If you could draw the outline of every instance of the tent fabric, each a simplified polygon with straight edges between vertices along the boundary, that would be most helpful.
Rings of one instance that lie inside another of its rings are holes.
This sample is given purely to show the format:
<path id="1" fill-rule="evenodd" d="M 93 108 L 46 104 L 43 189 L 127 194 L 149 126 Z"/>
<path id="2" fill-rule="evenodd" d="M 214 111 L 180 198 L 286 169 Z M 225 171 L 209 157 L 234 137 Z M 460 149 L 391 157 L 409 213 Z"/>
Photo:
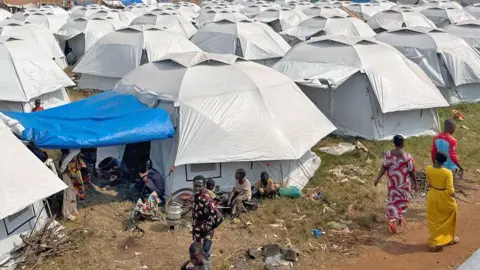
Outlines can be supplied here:
<path id="1" fill-rule="evenodd" d="M 221 21 L 223 20 L 227 20 L 233 22 L 246 21 L 250 21 L 250 19 L 244 15 L 240 13 L 221 10 L 223 11 L 215 11 L 211 10 L 213 11 L 209 11 L 201 13 L 196 19 L 196 23 L 197 27 L 201 28 L 208 24 Z"/>
<path id="2" fill-rule="evenodd" d="M 82 18 L 74 20 L 68 22 L 60 28 L 56 35 L 61 43 L 68 41 L 73 53 L 76 57 L 78 59 L 99 40 L 103 36 L 116 30 L 127 26 L 126 24 L 116 19 L 92 19 L 88 20 Z M 79 38 L 74 39 L 75 37 Z"/>
<path id="3" fill-rule="evenodd" d="M 96 13 L 100 11 L 107 11 L 110 9 L 107 7 L 102 5 L 98 5 L 92 4 L 91 5 L 83 6 L 77 6 L 73 7 L 69 16 L 69 20 L 74 20 L 82 18 L 88 19 L 89 18 Z"/>
<path id="4" fill-rule="evenodd" d="M 4 101 L 19 102 L 28 102 L 32 99 L 44 94 L 50 93 L 66 87 L 75 85 L 60 67 L 50 58 L 43 54 L 39 54 L 34 45 L 27 41 L 20 40 L 3 36 L 0 36 L 0 59 L 2 59 L 0 67 L 0 89 L 3 89 L 0 93 L 0 100 Z"/>
<path id="5" fill-rule="evenodd" d="M 13 15 L 12 19 L 38 25 L 47 27 L 51 33 L 56 33 L 68 20 L 68 13 L 65 17 L 62 13 L 62 15 L 55 15 L 51 13 L 45 11 L 41 11 L 40 9 L 32 11 L 18 12 Z"/>
<path id="6" fill-rule="evenodd" d="M 12 16 L 12 14 L 8 11 L 4 9 L 1 9 L 0 7 L 0 22 L 3 21 L 4 21 L 11 18 Z"/>
<path id="7" fill-rule="evenodd" d="M 170 53 L 174 53 L 194 51 L 201 51 L 198 47 L 181 34 L 169 31 L 165 31 L 152 27 L 142 31 L 130 27 L 113 32 L 106 35 L 99 39 L 85 54 L 74 67 L 73 72 L 82 74 L 79 83 L 81 87 L 108 90 L 119 80 L 129 72 L 142 64 L 159 59 Z"/>
<path id="8" fill-rule="evenodd" d="M 290 45 L 277 33 L 272 30 L 269 26 L 259 22 L 236 22 L 223 21 L 216 23 L 212 23 L 200 28 L 196 35 L 192 37 L 191 41 L 201 49 L 206 52 L 228 54 L 234 54 L 248 60 L 259 60 L 277 58 L 283 57 L 290 49 Z"/>
<path id="9" fill-rule="evenodd" d="M 36 51 L 37 54 L 46 54 L 49 58 L 53 58 L 56 63 L 63 69 L 68 67 L 65 56 L 57 41 L 55 37 L 46 27 L 38 25 L 27 24 L 19 22 L 8 22 L 0 27 L 0 35 L 4 36 L 8 36 L 18 38 L 39 46 Z M 42 53 L 40 47 L 44 49 Z"/>
<path id="10" fill-rule="evenodd" d="M 372 4 L 373 3 L 353 3 L 349 4 L 345 4 L 344 6 L 359 17 L 366 21 L 376 14 L 384 10 L 380 6 Z"/>
<path id="11" fill-rule="evenodd" d="M 294 27 L 283 31 L 281 34 L 291 37 L 293 37 L 301 41 L 304 41 L 313 36 L 320 35 L 324 35 L 328 36 L 333 35 L 346 35 L 368 37 L 373 37 L 376 33 L 365 23 L 360 19 L 351 17 L 345 18 L 318 16 L 306 20 Z"/>
<path id="12" fill-rule="evenodd" d="M 453 86 L 458 86 L 468 84 L 480 83 L 480 54 L 466 43 L 463 39 L 440 30 L 412 29 L 407 28 L 377 35 L 376 39 L 391 45 L 400 51 L 408 58 L 417 63 L 432 80 L 437 86 L 448 87 L 449 77 L 453 82 Z M 441 59 L 436 55 L 440 55 Z"/>
<path id="13" fill-rule="evenodd" d="M 307 19 L 311 16 L 299 10 L 281 9 L 270 9 L 263 11 L 256 15 L 254 19 L 257 21 L 269 24 L 276 32 L 280 32 L 285 29 L 293 27 L 297 25 L 301 22 Z M 324 10 L 324 8 L 313 7 L 310 9 L 316 9 L 315 11 L 319 10 L 318 13 L 321 13 L 321 10 Z"/>
<path id="14" fill-rule="evenodd" d="M 335 7 L 331 6 L 315 6 L 307 9 L 301 10 L 303 11 L 301 12 L 310 17 L 318 16 L 321 15 L 333 17 L 348 17 L 348 13 L 340 8 Z"/>
<path id="15" fill-rule="evenodd" d="M 119 21 L 127 25 L 128 25 L 137 17 L 132 13 L 127 11 L 121 10 L 101 10 L 99 11 L 94 13 L 87 19 L 101 19 L 105 20 L 112 19 Z"/>
<path id="16" fill-rule="evenodd" d="M 477 4 L 470 5 L 464 8 L 464 12 L 465 11 L 476 18 L 476 19 L 480 19 L 480 3 L 475 3 Z"/>
<path id="17" fill-rule="evenodd" d="M 134 96 L 121 94 L 110 91 L 89 98 L 62 106 L 34 113 L 3 112 L 6 116 L 19 122 L 24 128 L 20 139 L 27 141 L 33 141 L 38 147 L 53 149 L 66 148 L 71 149 L 99 147 L 118 145 L 164 139 L 174 136 L 174 130 L 168 114 L 163 109 L 152 109 L 140 103 Z"/>
<path id="18" fill-rule="evenodd" d="M 424 9 L 420 10 L 420 12 L 433 22 L 437 27 L 442 28 L 448 25 L 457 23 L 462 21 L 473 20 L 476 18 L 462 9 L 453 8 L 447 7 L 429 7 Z"/>
<path id="19" fill-rule="evenodd" d="M 42 103 L 42 107 L 46 109 L 55 107 L 63 105 L 70 103 L 70 99 L 65 89 L 61 89 L 50 93 L 44 94 L 32 99 L 28 102 L 18 102 L 0 101 L 0 111 L 24 112 L 31 112 L 34 107 L 35 100 L 40 99 Z"/>
<path id="20" fill-rule="evenodd" d="M 478 50 L 480 50 L 480 20 L 472 20 L 468 21 L 464 21 L 449 25 L 444 28 L 445 31 L 453 35 L 460 37 L 466 41 L 469 45 Z"/>
<path id="21" fill-rule="evenodd" d="M 186 164 L 228 162 L 270 160 L 295 160 L 300 158 L 322 138 L 336 129 L 315 106 L 308 100 L 295 83 L 282 74 L 262 65 L 238 59 L 234 56 L 193 52 L 189 53 L 169 55 L 166 59 L 141 66 L 124 77 L 112 90 L 136 95 L 140 101 L 151 106 L 163 106 L 172 113 L 172 121 L 178 121 L 178 147 L 175 160 L 175 166 Z"/>
<path id="22" fill-rule="evenodd" d="M 0 139 L 2 146 L 2 154 L 0 158 L 0 193 L 0 220 L 14 214 L 39 200 L 44 199 L 52 195 L 65 189 L 66 185 L 35 156 L 30 151 L 21 141 L 17 139 L 6 125 L 0 121 Z M 28 170 L 22 169 L 25 164 L 28 164 Z"/>
<path id="23" fill-rule="evenodd" d="M 417 12 L 411 11 L 402 11 L 387 10 L 378 13 L 371 17 L 366 23 L 374 30 L 378 29 L 387 30 L 387 31 L 404 27 L 422 27 L 434 29 L 436 28 L 435 24 L 427 18 L 422 14 Z"/>
<path id="24" fill-rule="evenodd" d="M 448 103 L 424 72 L 416 65 L 392 47 L 383 43 L 379 42 L 372 38 L 366 38 L 351 36 L 332 36 L 315 38 L 296 46 L 290 51 L 273 68 L 285 74 L 297 82 L 302 83 L 306 80 L 322 80 L 335 87 L 341 84 L 354 74 L 355 69 L 366 75 L 383 113 L 448 106 Z M 340 67 L 337 72 L 331 71 Z"/>
<path id="25" fill-rule="evenodd" d="M 398 4 L 387 0 L 373 0 L 369 2 L 371 3 L 378 6 L 384 10 L 389 10 L 396 7 L 397 5 Z"/>
<path id="26" fill-rule="evenodd" d="M 140 16 L 133 20 L 130 25 L 141 25 L 154 26 L 167 29 L 171 31 L 175 31 L 176 32 L 181 33 L 186 36 L 184 37 L 191 38 L 197 31 L 194 25 L 185 18 L 180 15 L 170 14 L 166 13 L 160 14 L 147 13 Z"/>

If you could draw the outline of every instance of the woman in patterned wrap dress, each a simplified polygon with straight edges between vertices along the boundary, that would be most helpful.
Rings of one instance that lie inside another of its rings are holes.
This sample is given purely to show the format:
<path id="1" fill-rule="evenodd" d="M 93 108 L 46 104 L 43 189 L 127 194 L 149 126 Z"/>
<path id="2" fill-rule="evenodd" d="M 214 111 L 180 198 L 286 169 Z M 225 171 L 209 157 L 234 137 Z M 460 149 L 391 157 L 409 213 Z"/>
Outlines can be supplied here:
<path id="1" fill-rule="evenodd" d="M 413 180 L 416 189 L 417 185 L 415 175 L 415 168 L 413 156 L 403 150 L 404 144 L 404 138 L 400 135 L 396 135 L 393 140 L 395 148 L 385 153 L 383 159 L 383 163 L 379 173 L 373 184 L 376 186 L 384 174 L 387 173 L 388 201 L 386 214 L 388 222 L 388 227 L 392 233 L 396 233 L 397 231 L 396 225 L 402 225 L 405 221 L 405 216 L 411 197 L 411 185 Z"/>

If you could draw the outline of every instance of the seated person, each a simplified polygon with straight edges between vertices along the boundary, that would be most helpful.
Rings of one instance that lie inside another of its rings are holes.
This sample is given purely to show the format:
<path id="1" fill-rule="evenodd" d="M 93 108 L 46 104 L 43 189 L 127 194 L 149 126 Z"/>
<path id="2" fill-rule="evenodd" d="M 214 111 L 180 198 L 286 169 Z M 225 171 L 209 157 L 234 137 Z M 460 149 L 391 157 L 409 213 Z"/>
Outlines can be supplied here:
<path id="1" fill-rule="evenodd" d="M 261 179 L 257 181 L 253 187 L 253 194 L 254 194 L 260 197 L 272 197 L 279 192 L 280 185 L 274 183 L 274 182 L 269 176 L 267 172 L 262 172 L 260 178 Z"/>
<path id="2" fill-rule="evenodd" d="M 162 204 L 164 203 L 164 192 L 165 194 L 164 180 L 160 173 L 152 167 L 152 163 L 150 159 L 146 162 L 145 168 L 145 172 L 139 174 L 139 175 L 149 192 L 149 193 L 156 192 Z"/>
<path id="3" fill-rule="evenodd" d="M 206 193 L 213 199 L 217 198 L 216 197 L 216 196 L 213 190 L 214 190 L 215 186 L 215 181 L 213 179 L 209 178 L 206 181 Z"/>
<path id="4" fill-rule="evenodd" d="M 235 174 L 236 183 L 233 190 L 229 200 L 229 204 L 232 208 L 232 217 L 238 217 L 242 208 L 243 201 L 250 201 L 252 195 L 250 182 L 245 177 L 247 172 L 243 169 L 238 169 Z"/>
<path id="5" fill-rule="evenodd" d="M 199 242 L 194 242 L 190 245 L 189 250 L 189 252 L 190 260 L 186 261 L 181 267 L 180 269 L 183 270 L 211 270 L 212 268 L 211 261 L 206 258 L 204 249 L 203 245 Z"/>

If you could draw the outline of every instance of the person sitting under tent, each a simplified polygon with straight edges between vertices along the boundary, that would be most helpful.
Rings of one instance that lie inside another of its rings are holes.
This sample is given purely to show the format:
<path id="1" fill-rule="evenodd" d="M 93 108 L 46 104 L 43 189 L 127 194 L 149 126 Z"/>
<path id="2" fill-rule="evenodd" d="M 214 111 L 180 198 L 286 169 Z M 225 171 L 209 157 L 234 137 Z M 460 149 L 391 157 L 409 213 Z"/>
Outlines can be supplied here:
<path id="1" fill-rule="evenodd" d="M 275 196 L 278 192 L 280 187 L 280 185 L 274 183 L 274 181 L 272 180 L 267 172 L 262 172 L 260 176 L 260 179 L 254 184 L 253 188 L 253 192 L 254 196 L 271 198 L 271 197 Z"/>
<path id="2" fill-rule="evenodd" d="M 214 190 L 216 184 L 214 180 L 210 178 L 209 177 L 206 181 L 206 191 L 207 195 L 208 195 L 213 199 L 217 198 L 216 197 L 216 195 L 213 190 Z"/>
<path id="3" fill-rule="evenodd" d="M 32 110 L 32 112 L 43 111 L 44 109 L 41 105 L 41 101 L 40 99 L 36 99 L 35 102 L 35 106 Z"/>
<path id="4" fill-rule="evenodd" d="M 162 204 L 164 203 L 164 197 L 165 191 L 164 180 L 162 176 L 157 170 L 153 168 L 151 159 L 148 159 L 145 165 L 145 170 L 144 172 L 139 174 L 140 178 L 142 179 L 146 189 L 148 189 L 148 193 L 156 192 L 161 201 L 161 205 Z"/>
<path id="5" fill-rule="evenodd" d="M 233 208 L 231 213 L 233 218 L 237 218 L 240 214 L 240 213 L 243 208 L 243 203 L 246 201 L 250 201 L 252 196 L 251 185 L 248 179 L 246 179 L 246 171 L 241 168 L 236 170 L 235 176 L 236 182 L 229 200 L 229 205 Z"/>

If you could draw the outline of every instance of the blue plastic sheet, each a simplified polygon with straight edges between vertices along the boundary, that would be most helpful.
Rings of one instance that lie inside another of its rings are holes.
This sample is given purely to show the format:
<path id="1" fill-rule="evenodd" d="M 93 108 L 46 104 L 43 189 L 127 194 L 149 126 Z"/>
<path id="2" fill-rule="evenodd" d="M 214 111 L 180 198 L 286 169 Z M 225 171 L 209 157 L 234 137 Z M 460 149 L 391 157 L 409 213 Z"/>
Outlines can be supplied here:
<path id="1" fill-rule="evenodd" d="M 38 147 L 51 149 L 68 148 L 86 148 L 110 146 L 164 139 L 174 136 L 174 129 L 169 116 L 165 110 L 157 108 L 149 108 L 138 101 L 134 96 L 108 91 L 77 102 L 54 108 L 32 113 L 2 112 L 6 115 L 19 121 L 25 129 L 22 134 L 21 139 L 27 141 L 33 141 Z"/>

